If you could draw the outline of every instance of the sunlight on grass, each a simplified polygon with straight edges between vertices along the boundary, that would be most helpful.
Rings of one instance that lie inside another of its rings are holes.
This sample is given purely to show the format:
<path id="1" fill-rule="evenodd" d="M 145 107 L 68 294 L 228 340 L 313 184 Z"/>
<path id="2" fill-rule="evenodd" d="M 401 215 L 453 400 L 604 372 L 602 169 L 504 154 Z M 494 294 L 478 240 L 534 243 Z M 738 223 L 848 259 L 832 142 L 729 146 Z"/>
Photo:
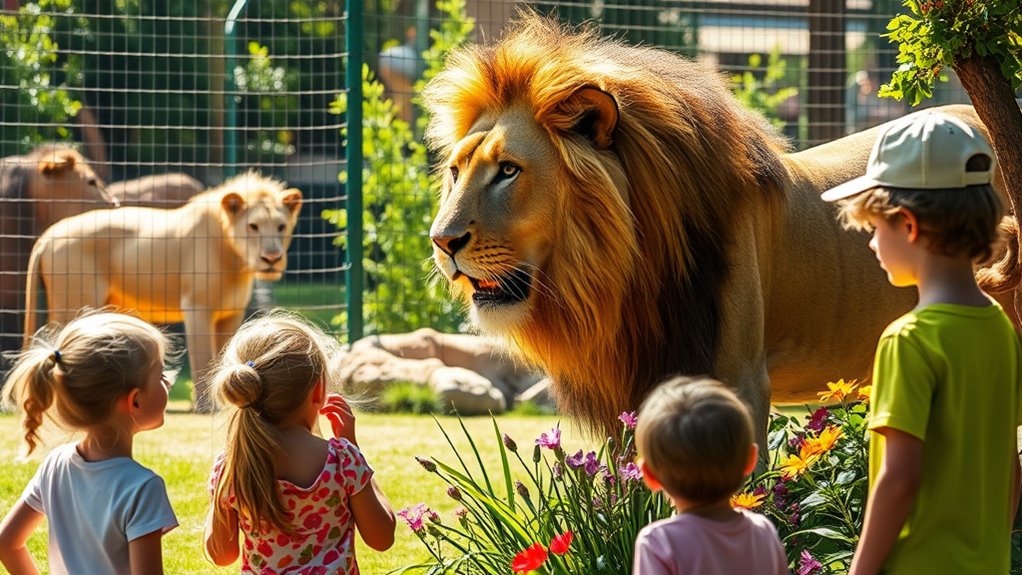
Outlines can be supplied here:
<path id="1" fill-rule="evenodd" d="M 223 418 L 171 412 L 163 428 L 136 436 L 135 458 L 165 478 L 180 526 L 164 538 L 165 571 L 169 574 L 238 573 L 238 566 L 215 568 L 202 557 L 201 532 L 208 501 L 206 485 L 210 466 L 223 441 Z M 456 466 L 457 460 L 431 417 L 387 414 L 360 414 L 357 419 L 359 441 L 376 473 L 379 482 L 396 510 L 425 501 L 448 522 L 456 504 L 445 495 L 446 486 L 436 476 L 426 473 L 415 461 L 413 456 L 432 456 Z M 0 480 L 0 512 L 5 514 L 18 497 L 39 463 L 50 448 L 73 438 L 60 430 L 50 429 L 44 433 L 47 445 L 27 461 L 15 460 L 21 449 L 19 426 L 16 416 L 0 414 L 0 459 L 10 462 Z M 427 551 L 403 523 L 399 523 L 395 546 L 385 554 L 376 553 L 359 543 L 359 563 L 362 573 L 377 575 L 427 558 Z M 516 439 L 525 458 L 530 457 L 534 438 L 556 425 L 557 417 L 503 416 L 497 418 L 501 430 Z M 464 420 L 489 472 L 494 473 L 500 468 L 492 422 L 487 416 Z M 454 417 L 441 417 L 440 422 L 464 457 L 471 457 L 470 448 Z M 43 528 L 30 540 L 30 549 L 45 573 L 46 534 Z M 565 448 L 576 450 L 587 445 L 569 421 L 562 422 Z M 475 463 L 467 461 L 474 471 Z"/>

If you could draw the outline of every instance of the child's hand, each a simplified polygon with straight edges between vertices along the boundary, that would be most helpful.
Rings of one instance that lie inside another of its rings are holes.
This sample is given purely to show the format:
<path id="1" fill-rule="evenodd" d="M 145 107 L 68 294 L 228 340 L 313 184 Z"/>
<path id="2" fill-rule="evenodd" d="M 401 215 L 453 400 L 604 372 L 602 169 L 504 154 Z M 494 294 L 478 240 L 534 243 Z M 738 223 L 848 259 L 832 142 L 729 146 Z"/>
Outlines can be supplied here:
<path id="1" fill-rule="evenodd" d="M 342 438 L 346 439 L 351 443 L 357 446 L 355 431 L 355 417 L 351 408 L 341 395 L 334 393 L 328 393 L 325 405 L 320 410 L 320 414 L 324 415 L 331 424 L 333 436 L 336 438 Z"/>

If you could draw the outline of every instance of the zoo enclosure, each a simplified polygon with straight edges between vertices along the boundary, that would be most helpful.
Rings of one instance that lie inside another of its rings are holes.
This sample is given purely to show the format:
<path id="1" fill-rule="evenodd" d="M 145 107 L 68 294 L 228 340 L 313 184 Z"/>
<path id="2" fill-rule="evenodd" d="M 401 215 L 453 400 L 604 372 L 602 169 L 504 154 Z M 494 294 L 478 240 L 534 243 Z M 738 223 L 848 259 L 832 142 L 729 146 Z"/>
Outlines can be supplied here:
<path id="1" fill-rule="evenodd" d="M 893 49 L 879 35 L 901 3 L 894 0 L 649 0 L 520 2 L 509 0 L 349 0 L 347 4 L 306 0 L 213 0 L 206 2 L 135 0 L 4 0 L 0 150 L 5 157 L 26 153 L 43 141 L 76 141 L 98 173 L 111 183 L 154 173 L 184 172 L 212 188 L 239 171 L 254 169 L 302 189 L 306 199 L 282 282 L 257 289 L 257 306 L 280 304 L 328 323 L 337 335 L 351 341 L 365 332 L 400 331 L 427 325 L 457 330 L 464 320 L 460 308 L 428 284 L 428 225 L 434 202 L 428 175 L 430 157 L 415 148 L 422 128 L 414 97 L 416 82 L 438 65 L 438 48 L 451 48 L 458 34 L 471 41 L 494 38 L 516 9 L 524 4 L 574 23 L 595 19 L 605 31 L 631 41 L 664 47 L 703 60 L 735 78 L 736 93 L 774 119 L 800 148 L 876 124 L 906 112 L 900 103 L 875 98 L 875 91 L 895 66 Z M 0 253 L 6 262 L 20 258 L 15 245 L 39 234 L 20 207 L 33 199 L 4 197 L 4 219 L 20 219 L 13 238 L 5 235 Z M 20 330 L 9 326 L 24 313 L 18 306 L 3 305 L 5 342 L 20 340 Z M 940 87 L 933 103 L 963 102 L 966 98 L 953 81 Z M 23 281 L 24 270 L 5 266 L 1 273 Z M 5 302 L 19 297 L 18 288 L 3 286 Z M 361 83 L 360 62 L 371 72 Z"/>

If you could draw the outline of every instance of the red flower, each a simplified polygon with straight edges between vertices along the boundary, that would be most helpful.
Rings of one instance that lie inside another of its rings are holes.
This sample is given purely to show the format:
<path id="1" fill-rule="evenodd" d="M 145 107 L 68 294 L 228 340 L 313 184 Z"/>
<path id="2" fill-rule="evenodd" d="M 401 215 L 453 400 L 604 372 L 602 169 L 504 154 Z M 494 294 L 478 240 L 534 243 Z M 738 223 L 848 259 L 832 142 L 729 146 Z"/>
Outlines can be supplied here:
<path id="1" fill-rule="evenodd" d="M 529 547 L 516 555 L 512 563 L 512 569 L 514 573 L 524 573 L 538 569 L 546 561 L 548 554 L 545 548 L 539 543 L 534 543 Z"/>
<path id="2" fill-rule="evenodd" d="M 567 553 L 573 538 L 573 533 L 570 531 L 566 531 L 565 533 L 555 536 L 550 543 L 549 548 L 550 552 L 558 555 L 562 555 Z"/>

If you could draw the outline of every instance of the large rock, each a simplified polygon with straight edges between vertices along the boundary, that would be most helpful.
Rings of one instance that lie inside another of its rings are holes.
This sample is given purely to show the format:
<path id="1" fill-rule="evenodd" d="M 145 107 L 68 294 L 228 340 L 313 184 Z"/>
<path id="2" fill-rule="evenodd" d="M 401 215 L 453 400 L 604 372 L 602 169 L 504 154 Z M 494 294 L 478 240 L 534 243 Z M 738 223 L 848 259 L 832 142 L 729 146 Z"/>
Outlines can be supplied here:
<path id="1" fill-rule="evenodd" d="M 540 378 L 535 372 L 509 358 L 496 343 L 485 337 L 462 334 L 443 334 L 425 327 L 412 333 L 370 336 L 355 342 L 348 353 L 337 361 L 338 376 L 348 392 L 371 399 L 379 396 L 388 385 L 400 382 L 409 382 L 430 387 L 439 395 L 441 402 L 466 415 L 503 412 L 515 402 L 517 396 L 533 387 Z"/>

